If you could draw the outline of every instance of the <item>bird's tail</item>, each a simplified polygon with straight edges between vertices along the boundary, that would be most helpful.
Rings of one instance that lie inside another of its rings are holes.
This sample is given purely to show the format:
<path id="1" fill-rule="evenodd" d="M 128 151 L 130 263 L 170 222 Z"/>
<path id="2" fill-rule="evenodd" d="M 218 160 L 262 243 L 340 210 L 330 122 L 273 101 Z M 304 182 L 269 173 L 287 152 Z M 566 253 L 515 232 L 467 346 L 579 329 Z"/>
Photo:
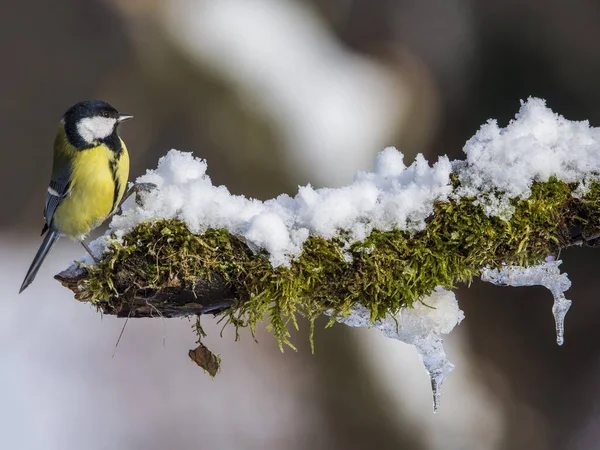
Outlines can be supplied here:
<path id="1" fill-rule="evenodd" d="M 53 230 L 49 230 L 36 254 L 26 275 L 19 292 L 20 293 L 28 287 L 33 281 L 45 258 L 60 236 L 58 232 Z"/>

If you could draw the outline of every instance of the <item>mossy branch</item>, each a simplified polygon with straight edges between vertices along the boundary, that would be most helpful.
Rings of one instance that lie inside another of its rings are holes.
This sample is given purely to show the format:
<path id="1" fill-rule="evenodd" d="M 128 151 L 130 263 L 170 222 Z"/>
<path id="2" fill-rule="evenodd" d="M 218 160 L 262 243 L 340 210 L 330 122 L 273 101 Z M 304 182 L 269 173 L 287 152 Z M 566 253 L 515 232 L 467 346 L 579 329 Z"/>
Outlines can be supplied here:
<path id="1" fill-rule="evenodd" d="M 221 313 L 234 327 L 249 326 L 253 331 L 267 313 L 269 326 L 280 343 L 290 345 L 288 327 L 290 321 L 297 328 L 296 316 L 304 316 L 312 324 L 325 310 L 334 310 L 334 317 L 359 303 L 369 308 L 373 319 L 381 318 L 421 299 L 439 286 L 452 290 L 458 283 L 468 283 L 486 267 L 498 267 L 503 264 L 526 266 L 534 265 L 570 246 L 585 243 L 593 244 L 600 231 L 600 186 L 594 183 L 584 197 L 573 196 L 576 185 L 553 179 L 545 183 L 534 183 L 530 198 L 512 201 L 515 211 L 510 220 L 487 216 L 474 200 L 469 198 L 436 203 L 424 230 L 411 234 L 399 230 L 375 231 L 362 242 L 347 242 L 342 229 L 338 238 L 329 240 L 313 236 L 306 241 L 301 256 L 288 267 L 272 268 L 266 253 L 255 253 L 238 237 L 225 230 L 210 229 L 200 235 L 194 235 L 179 220 L 163 220 L 139 225 L 124 237 L 121 243 L 113 242 L 97 267 L 78 267 L 55 276 L 61 283 L 72 290 L 78 300 L 92 303 L 105 314 L 127 317 L 170 317 Z M 453 182 L 455 190 L 459 183 L 455 178 Z"/>

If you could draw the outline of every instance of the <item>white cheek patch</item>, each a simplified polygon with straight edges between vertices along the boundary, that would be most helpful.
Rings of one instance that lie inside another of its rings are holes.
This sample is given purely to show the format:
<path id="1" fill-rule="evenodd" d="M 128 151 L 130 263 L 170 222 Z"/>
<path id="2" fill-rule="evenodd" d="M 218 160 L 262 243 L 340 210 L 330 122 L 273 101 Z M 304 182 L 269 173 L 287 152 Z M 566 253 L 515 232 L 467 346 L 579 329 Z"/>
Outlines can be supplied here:
<path id="1" fill-rule="evenodd" d="M 108 137 L 113 131 L 117 121 L 115 118 L 109 118 L 99 116 L 93 117 L 81 119 L 77 124 L 77 130 L 79 134 L 87 143 L 91 143 L 96 140 Z"/>

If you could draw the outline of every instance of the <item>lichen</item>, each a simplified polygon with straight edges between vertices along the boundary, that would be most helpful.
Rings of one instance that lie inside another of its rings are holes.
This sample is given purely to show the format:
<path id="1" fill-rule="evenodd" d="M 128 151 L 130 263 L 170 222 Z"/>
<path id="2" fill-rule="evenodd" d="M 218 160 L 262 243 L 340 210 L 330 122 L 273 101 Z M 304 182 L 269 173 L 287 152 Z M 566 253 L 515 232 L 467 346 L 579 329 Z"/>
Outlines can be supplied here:
<path id="1" fill-rule="evenodd" d="M 530 198 L 511 201 L 515 211 L 510 220 L 488 217 L 473 197 L 436 203 L 424 230 L 411 234 L 399 230 L 375 231 L 362 242 L 348 242 L 343 229 L 337 238 L 329 240 L 316 236 L 309 237 L 300 256 L 287 267 L 272 268 L 265 252 L 253 253 L 239 237 L 223 229 L 209 229 L 198 235 L 192 234 L 180 220 L 162 220 L 138 225 L 119 242 L 112 241 L 103 259 L 97 266 L 89 267 L 87 273 L 79 282 L 76 297 L 91 302 L 106 314 L 116 314 L 136 296 L 151 296 L 162 289 L 175 286 L 193 292 L 195 284 L 219 278 L 227 285 L 232 306 L 221 312 L 226 325 L 230 324 L 236 328 L 248 327 L 254 332 L 258 324 L 268 317 L 268 327 L 281 345 L 291 346 L 289 326 L 298 327 L 297 317 L 305 317 L 313 330 L 315 319 L 328 310 L 332 310 L 332 324 L 338 315 L 347 313 L 354 305 L 360 304 L 370 309 L 372 321 L 396 314 L 403 307 L 409 307 L 434 291 L 437 286 L 452 290 L 458 283 L 468 283 L 486 267 L 498 267 L 503 264 L 525 267 L 536 265 L 570 243 L 572 229 L 580 228 L 588 237 L 598 233 L 600 214 L 600 186 L 594 182 L 583 197 L 572 196 L 575 186 L 553 179 L 546 183 L 534 183 Z M 454 188 L 458 187 L 458 180 L 453 178 Z"/>

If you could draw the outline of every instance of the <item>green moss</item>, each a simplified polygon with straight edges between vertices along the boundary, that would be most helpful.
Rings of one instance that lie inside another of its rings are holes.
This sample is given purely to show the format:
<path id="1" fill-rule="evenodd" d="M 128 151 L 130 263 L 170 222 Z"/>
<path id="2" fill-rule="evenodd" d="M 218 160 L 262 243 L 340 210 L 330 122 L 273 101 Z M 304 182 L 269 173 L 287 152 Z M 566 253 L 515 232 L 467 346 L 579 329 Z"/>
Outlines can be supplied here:
<path id="1" fill-rule="evenodd" d="M 139 224 L 120 244 L 114 242 L 104 260 L 81 281 L 78 298 L 91 302 L 107 313 L 114 313 L 135 295 L 154 292 L 169 286 L 181 286 L 192 291 L 196 282 L 217 277 L 224 280 L 235 294 L 234 305 L 223 313 L 227 324 L 238 327 L 249 327 L 253 332 L 266 315 L 269 328 L 282 346 L 290 344 L 289 326 L 298 327 L 297 316 L 306 317 L 313 328 L 315 319 L 331 308 L 335 316 L 346 312 L 357 302 L 371 309 L 373 320 L 398 311 L 403 306 L 410 306 L 432 292 L 436 286 L 452 288 L 458 283 L 468 283 L 487 266 L 497 267 L 503 263 L 524 266 L 536 265 L 549 255 L 554 255 L 569 242 L 569 233 L 574 227 L 581 226 L 590 233 L 596 232 L 600 217 L 600 187 L 595 184 L 584 198 L 578 199 L 571 195 L 574 186 L 554 180 L 533 185 L 531 198 L 513 202 L 515 212 L 509 221 L 486 216 L 472 199 L 437 203 L 425 229 L 412 235 L 401 231 L 374 231 L 365 241 L 348 244 L 342 237 L 330 240 L 312 236 L 306 241 L 302 255 L 288 267 L 272 268 L 266 254 L 253 254 L 241 240 L 224 230 L 208 230 L 201 235 L 192 235 L 181 221 L 173 220 Z"/>

